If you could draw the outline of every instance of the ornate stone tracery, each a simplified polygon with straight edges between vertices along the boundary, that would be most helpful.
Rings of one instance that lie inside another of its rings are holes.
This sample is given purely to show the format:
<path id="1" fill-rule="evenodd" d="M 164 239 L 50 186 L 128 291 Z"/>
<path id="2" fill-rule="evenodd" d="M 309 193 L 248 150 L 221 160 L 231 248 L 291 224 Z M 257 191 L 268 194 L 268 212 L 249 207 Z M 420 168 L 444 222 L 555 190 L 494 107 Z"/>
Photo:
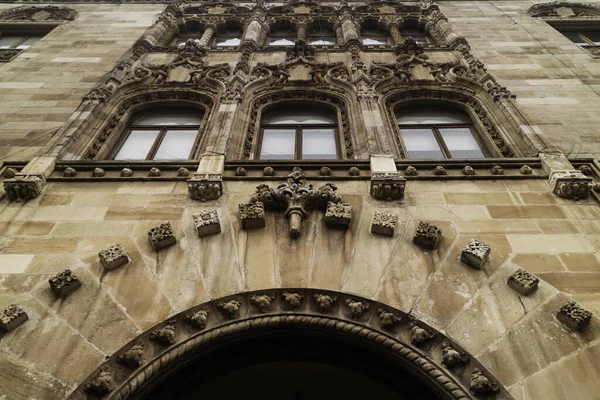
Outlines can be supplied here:
<path id="1" fill-rule="evenodd" d="M 532 17 L 553 18 L 560 18 L 558 19 L 572 18 L 593 17 L 600 18 L 600 7 L 594 4 L 590 4 L 574 2 L 558 1 L 553 2 L 536 4 L 529 8 L 528 12 Z"/>
<path id="2" fill-rule="evenodd" d="M 0 12 L 0 22 L 20 22 L 33 23 L 50 22 L 71 21 L 77 18 L 77 12 L 73 9 L 67 7 L 47 5 L 48 6 L 24 6 L 6 10 L 7 11 Z"/>

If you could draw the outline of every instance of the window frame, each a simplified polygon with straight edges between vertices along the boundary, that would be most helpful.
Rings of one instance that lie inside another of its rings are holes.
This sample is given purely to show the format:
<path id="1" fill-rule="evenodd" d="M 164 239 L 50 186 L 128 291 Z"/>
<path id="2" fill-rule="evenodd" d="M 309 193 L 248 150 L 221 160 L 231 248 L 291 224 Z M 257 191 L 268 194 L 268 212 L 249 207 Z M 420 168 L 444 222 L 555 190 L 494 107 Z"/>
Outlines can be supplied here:
<path id="1" fill-rule="evenodd" d="M 292 160 L 314 161 L 327 160 L 341 160 L 340 154 L 339 123 L 339 117 L 336 110 L 328 109 L 334 117 L 337 123 L 331 124 L 266 124 L 262 123 L 265 112 L 264 110 L 261 114 L 258 139 L 254 155 L 255 160 L 277 161 Z M 294 158 L 288 159 L 265 159 L 261 158 L 261 154 L 264 136 L 264 129 L 271 129 L 275 128 L 284 129 L 295 130 Z M 335 158 L 325 159 L 318 159 L 314 158 L 308 159 L 302 158 L 303 129 L 332 129 L 333 133 L 336 151 L 335 152 Z M 291 107 L 281 106 L 283 107 L 276 107 L 265 110 L 268 112 L 275 110 L 279 110 L 283 111 L 287 109 L 291 109 Z M 311 110 L 311 107 L 297 107 L 305 109 Z"/>
<path id="2" fill-rule="evenodd" d="M 591 31 L 600 32 L 600 21 L 586 20 L 577 19 L 577 17 L 572 17 L 575 19 L 556 20 L 552 19 L 542 18 L 546 23 L 556 31 L 561 34 L 564 39 L 568 40 L 571 44 L 576 46 L 595 58 L 600 58 L 600 45 L 594 44 L 586 38 L 585 43 L 575 43 L 564 34 L 569 33 L 584 34 Z"/>
<path id="3" fill-rule="evenodd" d="M 28 40 L 33 37 L 39 37 L 38 41 L 42 39 L 45 35 L 39 34 L 33 34 L 29 33 L 25 34 L 15 33 L 10 33 L 6 34 L 4 31 L 0 31 L 0 39 L 3 37 L 12 36 L 21 37 L 22 39 L 17 41 L 10 46 L 5 49 L 0 49 L 1 50 L 7 50 L 11 49 L 20 50 L 26 50 L 30 48 L 31 46 L 35 45 L 35 43 L 30 46 L 26 48 L 21 49 L 17 48 Z"/>

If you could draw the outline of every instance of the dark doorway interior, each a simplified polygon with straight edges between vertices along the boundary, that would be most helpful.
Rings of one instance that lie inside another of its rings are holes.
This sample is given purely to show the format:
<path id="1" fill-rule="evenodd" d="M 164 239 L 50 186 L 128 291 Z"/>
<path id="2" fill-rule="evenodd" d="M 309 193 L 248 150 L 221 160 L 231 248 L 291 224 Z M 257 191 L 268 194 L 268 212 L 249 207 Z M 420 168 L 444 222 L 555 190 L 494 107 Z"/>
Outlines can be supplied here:
<path id="1" fill-rule="evenodd" d="M 433 400 L 441 398 L 428 387 L 407 372 L 388 355 L 374 352 L 347 342 L 319 337 L 279 335 L 224 344 L 173 374 L 156 387 L 144 399 L 149 400 L 243 399 L 276 400 L 376 400 Z"/>

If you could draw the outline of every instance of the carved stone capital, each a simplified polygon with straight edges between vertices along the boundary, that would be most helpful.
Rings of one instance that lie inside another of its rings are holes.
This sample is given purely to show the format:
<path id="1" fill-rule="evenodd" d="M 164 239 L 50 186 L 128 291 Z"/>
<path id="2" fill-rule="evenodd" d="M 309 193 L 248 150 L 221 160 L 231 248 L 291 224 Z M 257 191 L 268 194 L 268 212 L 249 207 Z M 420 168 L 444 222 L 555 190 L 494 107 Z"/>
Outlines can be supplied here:
<path id="1" fill-rule="evenodd" d="M 491 251 L 491 247 L 484 243 L 474 239 L 471 239 L 464 249 L 462 251 L 460 260 L 473 268 L 482 269 L 484 265 L 488 259 Z"/>
<path id="2" fill-rule="evenodd" d="M 170 247 L 176 243 L 176 239 L 170 222 L 167 222 L 153 228 L 148 231 L 148 238 L 154 250 L 157 251 Z"/>
<path id="3" fill-rule="evenodd" d="M 549 177 L 549 182 L 552 192 L 560 197 L 574 200 L 586 198 L 589 196 L 592 186 L 592 177 L 587 176 L 578 170 L 553 170 Z"/>
<path id="4" fill-rule="evenodd" d="M 103 250 L 98 253 L 101 264 L 107 269 L 110 270 L 117 268 L 130 262 L 130 258 L 120 244 L 117 244 L 110 247 L 109 249 Z"/>
<path id="5" fill-rule="evenodd" d="M 67 269 L 49 279 L 49 284 L 52 290 L 58 297 L 63 298 L 67 296 L 67 295 L 81 287 L 81 283 L 79 279 L 73 274 L 71 270 Z"/>
<path id="6" fill-rule="evenodd" d="M 383 173 L 373 173 L 371 177 L 371 195 L 377 199 L 386 200 L 388 201 L 402 198 L 404 194 L 406 184 L 406 180 L 399 172 L 387 172 Z"/>
<path id="7" fill-rule="evenodd" d="M 210 208 L 201 210 L 197 213 L 193 214 L 194 225 L 199 236 L 199 237 L 203 237 L 212 234 L 221 232 L 221 228 L 218 213 L 216 208 Z"/>
<path id="8" fill-rule="evenodd" d="M 0 314 L 0 332 L 9 332 L 13 330 L 23 323 L 28 320 L 28 316 L 25 311 L 15 304 L 11 304 L 4 308 Z"/>
<path id="9" fill-rule="evenodd" d="M 325 225 L 330 228 L 341 229 L 348 229 L 351 221 L 352 215 L 352 205 L 345 203 L 337 203 L 329 202 L 326 210 L 325 217 Z"/>
<path id="10" fill-rule="evenodd" d="M 512 288 L 521 294 L 526 296 L 533 292 L 537 287 L 539 283 L 539 279 L 534 275 L 523 269 L 519 269 L 507 279 L 507 284 Z"/>
<path id="11" fill-rule="evenodd" d="M 10 200 L 17 201 L 17 200 L 26 201 L 33 199 L 41 195 L 47 183 L 44 175 L 36 174 L 16 173 L 14 178 L 4 180 L 4 188 Z"/>
<path id="12" fill-rule="evenodd" d="M 261 202 L 257 201 L 249 204 L 240 204 L 239 207 L 240 216 L 242 223 L 242 228 L 247 230 L 265 227 L 265 215 L 264 204 Z"/>
<path id="13" fill-rule="evenodd" d="M 375 211 L 371 223 L 371 233 L 393 237 L 395 228 L 398 222 L 398 215 L 390 212 L 384 211 Z"/>
<path id="14" fill-rule="evenodd" d="M 222 174 L 194 174 L 191 179 L 187 180 L 189 197 L 195 200 L 205 201 L 218 199 L 222 194 Z"/>
<path id="15" fill-rule="evenodd" d="M 571 301 L 562 307 L 561 307 L 557 314 L 557 319 L 562 323 L 571 329 L 576 331 L 580 331 L 584 329 L 591 321 L 592 313 L 582 308 L 579 304 L 574 301 Z"/>

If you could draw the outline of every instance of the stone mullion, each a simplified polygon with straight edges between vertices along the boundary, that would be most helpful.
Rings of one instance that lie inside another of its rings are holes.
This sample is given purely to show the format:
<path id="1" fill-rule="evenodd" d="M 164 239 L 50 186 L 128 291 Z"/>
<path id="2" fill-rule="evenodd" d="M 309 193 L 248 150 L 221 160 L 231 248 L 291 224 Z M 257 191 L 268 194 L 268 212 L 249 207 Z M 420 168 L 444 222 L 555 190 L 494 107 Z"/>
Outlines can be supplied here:
<path id="1" fill-rule="evenodd" d="M 208 25 L 210 26 L 207 26 L 201 37 L 199 41 L 199 45 L 203 47 L 208 47 L 213 37 L 215 32 L 215 27 L 212 25 Z"/>
<path id="2" fill-rule="evenodd" d="M 306 23 L 302 22 L 297 25 L 297 39 L 301 39 L 305 41 L 307 41 L 307 27 Z"/>
<path id="3" fill-rule="evenodd" d="M 342 26 L 341 27 L 341 23 L 337 23 L 334 27 L 336 39 L 336 41 L 339 47 L 345 43 Z"/>
<path id="4" fill-rule="evenodd" d="M 234 101 L 230 102 L 224 102 L 219 108 L 217 117 L 215 120 L 220 122 L 212 127 L 212 134 L 208 135 L 208 140 L 205 147 L 204 154 L 218 154 L 225 155 L 228 149 L 228 145 L 231 140 L 232 128 L 238 105 L 238 101 Z"/>
<path id="5" fill-rule="evenodd" d="M 390 34 L 395 44 L 397 45 L 402 43 L 403 39 L 397 24 L 390 24 L 389 31 Z"/>

